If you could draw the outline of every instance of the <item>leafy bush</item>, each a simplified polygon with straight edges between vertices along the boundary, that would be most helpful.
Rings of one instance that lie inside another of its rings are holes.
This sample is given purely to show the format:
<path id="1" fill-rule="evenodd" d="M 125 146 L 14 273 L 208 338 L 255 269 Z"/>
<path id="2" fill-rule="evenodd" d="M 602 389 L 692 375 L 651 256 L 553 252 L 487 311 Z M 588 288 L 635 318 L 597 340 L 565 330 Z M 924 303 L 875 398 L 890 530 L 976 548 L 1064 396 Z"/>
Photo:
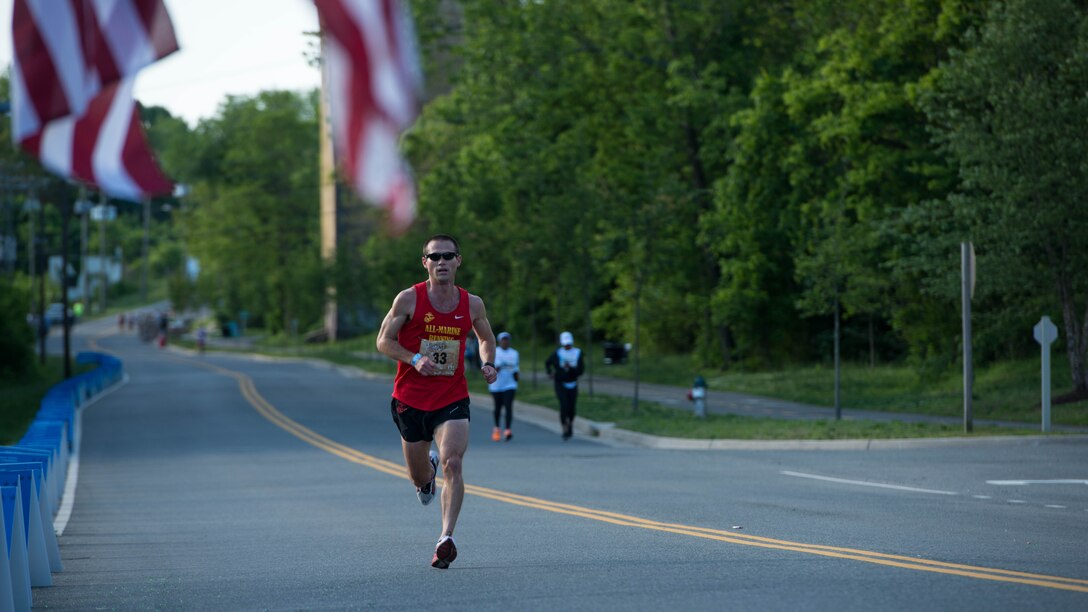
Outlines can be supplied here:
<path id="1" fill-rule="evenodd" d="M 27 314 L 29 299 L 29 288 L 27 282 L 21 277 L 11 278 L 0 278 L 0 378 L 12 378 L 24 375 L 33 365 L 35 336 L 33 326 L 27 322 Z"/>

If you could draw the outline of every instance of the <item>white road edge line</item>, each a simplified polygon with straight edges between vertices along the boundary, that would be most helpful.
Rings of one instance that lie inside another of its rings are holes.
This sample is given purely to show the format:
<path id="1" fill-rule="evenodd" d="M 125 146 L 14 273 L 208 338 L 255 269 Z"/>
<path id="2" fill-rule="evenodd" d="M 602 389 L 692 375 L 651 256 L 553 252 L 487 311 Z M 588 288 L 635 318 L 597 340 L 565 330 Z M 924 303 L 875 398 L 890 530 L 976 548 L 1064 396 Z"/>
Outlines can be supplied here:
<path id="1" fill-rule="evenodd" d="M 62 501 L 53 523 L 55 533 L 59 538 L 65 530 L 73 509 L 79 469 L 79 458 L 81 442 L 81 430 L 77 430 L 74 437 L 75 441 L 74 447 L 70 456 Z M 129 382 L 128 374 L 123 374 L 122 380 L 95 396 L 78 409 L 80 413 L 86 408 L 112 393 Z"/>
<path id="2" fill-rule="evenodd" d="M 1081 484 L 1088 485 L 1088 479 L 1053 479 L 1049 480 L 987 480 L 986 483 L 991 485 L 1006 486 L 1024 486 L 1032 484 Z"/>
<path id="3" fill-rule="evenodd" d="M 959 493 L 950 491 L 936 490 L 881 483 L 852 480 L 809 474 L 795 472 L 783 470 L 779 472 L 784 475 L 838 483 L 889 489 L 943 495 L 958 495 Z"/>

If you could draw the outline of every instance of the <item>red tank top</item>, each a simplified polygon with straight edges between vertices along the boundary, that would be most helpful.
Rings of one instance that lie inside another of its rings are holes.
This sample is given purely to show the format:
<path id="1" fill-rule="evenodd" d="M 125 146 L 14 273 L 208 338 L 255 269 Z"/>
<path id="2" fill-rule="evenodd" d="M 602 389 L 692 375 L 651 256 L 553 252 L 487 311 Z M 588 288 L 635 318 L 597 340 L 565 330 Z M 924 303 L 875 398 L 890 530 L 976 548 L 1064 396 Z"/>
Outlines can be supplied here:
<path id="1" fill-rule="evenodd" d="M 458 306 L 450 313 L 442 313 L 436 310 L 429 301 L 426 282 L 413 285 L 416 296 L 415 309 L 411 317 L 401 328 L 398 335 L 398 342 L 409 351 L 418 352 L 430 357 L 431 361 L 449 373 L 443 375 L 423 376 L 407 363 L 399 362 L 394 384 L 393 397 L 407 405 L 423 411 L 434 411 L 466 398 L 469 394 L 464 372 L 464 351 L 466 338 L 472 326 L 470 313 L 468 292 L 458 286 L 459 296 Z"/>

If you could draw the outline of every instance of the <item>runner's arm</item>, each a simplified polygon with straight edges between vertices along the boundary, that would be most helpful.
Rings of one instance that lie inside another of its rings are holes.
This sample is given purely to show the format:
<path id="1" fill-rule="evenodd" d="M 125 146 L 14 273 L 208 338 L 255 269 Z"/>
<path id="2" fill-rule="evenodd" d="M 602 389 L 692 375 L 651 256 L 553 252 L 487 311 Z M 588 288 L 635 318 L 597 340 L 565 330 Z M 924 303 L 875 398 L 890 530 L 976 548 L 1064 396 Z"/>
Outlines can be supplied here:
<path id="1" fill-rule="evenodd" d="M 479 353 L 481 361 L 485 364 L 481 370 L 486 381 L 490 384 L 497 378 L 497 371 L 494 366 L 496 340 L 491 325 L 487 318 L 485 305 L 480 297 L 469 294 L 470 312 L 473 328 L 479 341 Z"/>
<path id="2" fill-rule="evenodd" d="M 410 288 L 399 293 L 395 299 L 391 308 L 383 320 L 377 338 L 376 347 L 379 352 L 395 360 L 411 365 L 422 374 L 427 375 L 433 373 L 434 367 L 429 358 L 425 355 L 413 365 L 412 361 L 415 354 L 399 343 L 398 335 L 402 327 L 409 319 L 415 308 L 415 291 Z"/>

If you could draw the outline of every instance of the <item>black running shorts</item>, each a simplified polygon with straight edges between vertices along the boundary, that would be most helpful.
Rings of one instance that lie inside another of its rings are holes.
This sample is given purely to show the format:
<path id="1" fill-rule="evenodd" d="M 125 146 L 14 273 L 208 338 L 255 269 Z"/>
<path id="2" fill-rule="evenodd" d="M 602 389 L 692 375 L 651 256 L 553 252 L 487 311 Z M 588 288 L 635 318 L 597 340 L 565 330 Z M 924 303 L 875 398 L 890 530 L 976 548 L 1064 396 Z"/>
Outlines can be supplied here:
<path id="1" fill-rule="evenodd" d="M 391 402 L 391 412 L 393 420 L 400 432 L 403 439 L 407 442 L 432 441 L 435 429 L 441 424 L 447 421 L 463 419 L 470 420 L 469 397 L 434 411 L 424 411 L 409 406 L 394 398 Z"/>

